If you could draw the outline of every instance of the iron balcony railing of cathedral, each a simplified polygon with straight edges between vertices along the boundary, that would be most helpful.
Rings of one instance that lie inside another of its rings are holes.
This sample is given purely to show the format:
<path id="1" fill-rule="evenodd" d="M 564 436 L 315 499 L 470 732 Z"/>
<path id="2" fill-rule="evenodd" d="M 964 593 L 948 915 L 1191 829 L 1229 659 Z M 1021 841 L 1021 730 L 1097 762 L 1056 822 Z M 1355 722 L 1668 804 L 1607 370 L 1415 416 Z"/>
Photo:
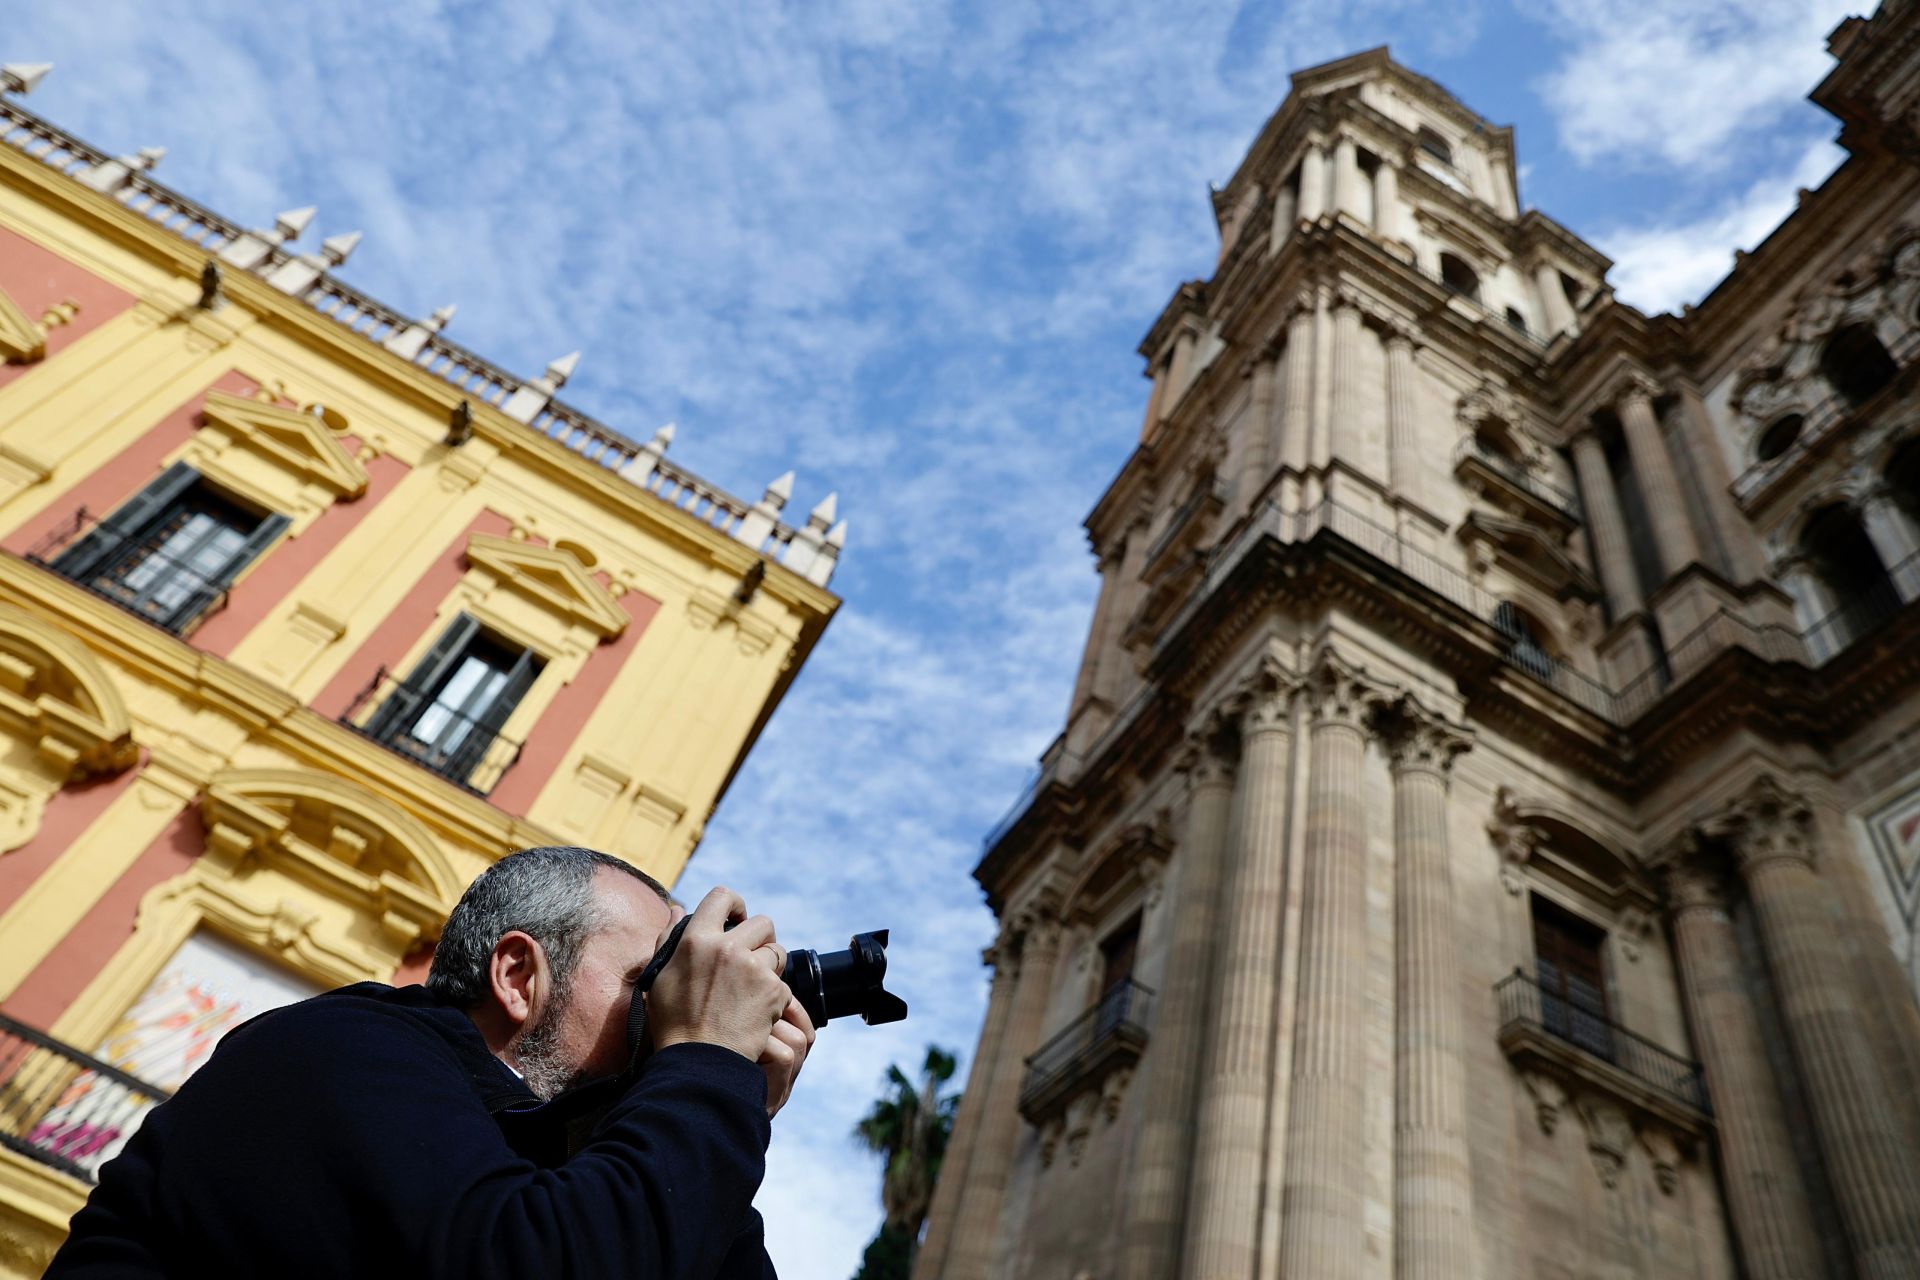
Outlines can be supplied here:
<path id="1" fill-rule="evenodd" d="M 1705 1115 L 1713 1114 L 1700 1064 L 1680 1056 L 1603 1016 L 1582 1008 L 1542 986 L 1534 976 L 1518 969 L 1494 986 L 1503 1038 L 1523 1028 L 1542 1032 L 1661 1091 Z"/>
<path id="2" fill-rule="evenodd" d="M 229 589 L 222 577 L 205 573 L 190 559 L 171 556 L 152 546 L 134 546 L 119 554 L 120 545 L 130 541 L 127 535 L 113 531 L 84 506 L 27 549 L 24 558 L 126 611 L 173 634 L 183 636 L 227 605 Z M 82 571 L 70 555 L 92 539 L 99 540 L 100 558 L 81 552 L 90 568 Z"/>
<path id="3" fill-rule="evenodd" d="M 468 398 L 500 408 L 526 381 L 325 272 L 297 296 L 317 311 L 373 343 L 381 344 L 409 330 L 425 331 L 423 343 L 410 362 L 452 385 Z M 244 228 L 135 169 L 113 198 L 131 211 L 145 217 L 209 254 L 216 254 L 247 233 Z M 112 156 L 13 103 L 0 98 L 0 142 L 75 179 L 113 161 Z M 749 504 L 660 456 L 647 474 L 632 476 L 641 488 L 723 532 L 733 534 L 750 510 Z M 526 425 L 595 464 L 620 472 L 639 455 L 640 445 L 555 398 Z M 764 550 L 777 561 L 793 540 L 795 529 L 776 520 Z M 297 255 L 274 245 L 253 272 L 264 276 Z"/>
<path id="4" fill-rule="evenodd" d="M 340 715 L 338 723 L 473 794 L 485 797 L 518 761 L 524 744 L 503 735 L 496 719 L 468 714 L 439 700 L 440 690 L 414 684 L 391 675 L 383 665 Z"/>
<path id="5" fill-rule="evenodd" d="M 1032 1111 L 1073 1082 L 1099 1071 L 1111 1061 L 1136 1059 L 1147 1044 L 1154 992 L 1128 978 L 1115 983 L 1096 1003 L 1027 1058 L 1018 1104 L 1023 1113 Z"/>
<path id="6" fill-rule="evenodd" d="M 170 1096 L 169 1092 L 5 1015 L 0 1015 L 0 1145 L 26 1158 L 84 1182 L 94 1182 L 99 1167 L 119 1151 L 147 1111 Z"/>

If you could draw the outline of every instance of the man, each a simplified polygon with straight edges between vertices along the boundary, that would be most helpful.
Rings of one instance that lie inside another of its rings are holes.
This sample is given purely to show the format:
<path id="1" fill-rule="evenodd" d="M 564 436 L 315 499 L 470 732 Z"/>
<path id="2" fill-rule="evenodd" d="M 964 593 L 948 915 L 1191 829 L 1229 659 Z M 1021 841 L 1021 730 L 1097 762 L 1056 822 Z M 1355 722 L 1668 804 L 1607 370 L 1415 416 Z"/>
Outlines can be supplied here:
<path id="1" fill-rule="evenodd" d="M 263 1015 L 232 1032 L 171 1100 L 157 1108 L 101 1176 L 48 1277 L 618 1277 L 729 1280 L 772 1277 L 752 1199 L 762 1177 L 771 1116 L 786 1102 L 813 1039 L 813 1026 L 778 976 L 786 963 L 772 923 L 721 887 L 702 900 L 646 997 L 649 1053 L 570 1156 L 568 1134 L 542 1131 L 545 1101 L 586 1080 L 617 1076 L 630 1065 L 626 1026 L 635 982 L 681 914 L 658 883 L 621 861 L 588 849 L 537 848 L 507 856 L 470 885 L 445 926 L 424 988 L 362 983 Z"/>

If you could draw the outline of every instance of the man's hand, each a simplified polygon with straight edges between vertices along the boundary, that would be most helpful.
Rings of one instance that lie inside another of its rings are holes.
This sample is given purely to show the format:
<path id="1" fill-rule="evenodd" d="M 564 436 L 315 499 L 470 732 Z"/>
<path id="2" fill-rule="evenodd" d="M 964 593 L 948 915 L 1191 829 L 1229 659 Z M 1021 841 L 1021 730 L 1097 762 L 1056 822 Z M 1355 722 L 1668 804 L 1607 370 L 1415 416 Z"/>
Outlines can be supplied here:
<path id="1" fill-rule="evenodd" d="M 790 1097 L 793 1086 L 816 1036 L 816 1030 L 808 1014 L 798 1000 L 790 998 L 780 1020 L 774 1024 L 759 1059 L 768 1084 L 767 1111 L 770 1119 L 776 1115 Z"/>
<path id="2" fill-rule="evenodd" d="M 719 886 L 708 893 L 693 913 L 674 953 L 647 996 L 655 1049 L 687 1041 L 721 1045 L 756 1061 L 768 1044 L 769 1033 L 793 997 L 779 977 L 787 956 L 776 942 L 773 923 L 765 915 L 747 918 L 744 901 L 730 890 Z"/>

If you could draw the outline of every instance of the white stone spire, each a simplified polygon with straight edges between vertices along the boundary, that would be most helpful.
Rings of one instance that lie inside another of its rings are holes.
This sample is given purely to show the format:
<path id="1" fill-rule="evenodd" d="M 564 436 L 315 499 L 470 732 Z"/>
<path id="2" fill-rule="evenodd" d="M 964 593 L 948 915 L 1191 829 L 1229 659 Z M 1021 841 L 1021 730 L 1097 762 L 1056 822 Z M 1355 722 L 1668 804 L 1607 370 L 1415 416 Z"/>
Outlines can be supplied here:
<path id="1" fill-rule="evenodd" d="M 383 344 L 386 349 L 410 361 L 416 359 L 431 336 L 439 333 L 444 329 L 456 310 L 455 304 L 447 304 L 433 312 L 426 322 L 417 321 L 390 335 Z"/>
<path id="2" fill-rule="evenodd" d="M 309 206 L 279 213 L 271 230 L 250 230 L 226 246 L 219 255 L 222 260 L 242 270 L 253 270 L 268 259 L 273 248 L 298 238 L 317 214 L 317 207 Z"/>
<path id="3" fill-rule="evenodd" d="M 794 471 L 788 471 L 768 485 L 761 500 L 751 507 L 735 531 L 735 537 L 756 551 L 761 550 L 778 520 L 779 514 L 790 498 L 795 478 Z"/>
<path id="4" fill-rule="evenodd" d="M 831 576 L 838 548 L 829 556 L 824 553 L 829 527 L 837 514 L 837 493 L 830 493 L 810 511 L 807 525 L 795 533 L 782 562 L 787 568 L 821 585 Z"/>
<path id="5" fill-rule="evenodd" d="M 282 263 L 266 277 L 267 283 L 291 295 L 300 296 L 313 286 L 324 272 L 342 266 L 363 237 L 361 232 L 356 231 L 330 237 L 323 241 L 319 252 L 300 255 Z"/>
<path id="6" fill-rule="evenodd" d="M 166 155 L 166 148 L 156 146 L 143 148 L 132 155 L 123 155 L 112 160 L 102 162 L 76 175 L 78 181 L 94 190 L 109 194 L 119 193 L 129 186 L 134 174 L 151 169 Z"/>
<path id="7" fill-rule="evenodd" d="M 842 520 L 833 526 L 825 536 L 820 552 L 807 576 L 809 580 L 824 587 L 830 583 L 839 558 L 844 548 L 847 534 L 846 521 Z"/>
<path id="8" fill-rule="evenodd" d="M 546 406 L 574 371 L 580 358 L 580 353 L 576 351 L 550 362 L 542 376 L 522 384 L 502 405 L 502 413 L 520 422 L 530 424 Z"/>
<path id="9" fill-rule="evenodd" d="M 647 445 L 643 446 L 632 460 L 622 468 L 621 474 L 637 486 L 646 487 L 666 450 L 673 440 L 676 430 L 675 424 L 669 423 L 658 429 Z"/>
<path id="10" fill-rule="evenodd" d="M 8 63 L 0 66 L 0 93 L 29 95 L 52 68 L 52 63 Z"/>

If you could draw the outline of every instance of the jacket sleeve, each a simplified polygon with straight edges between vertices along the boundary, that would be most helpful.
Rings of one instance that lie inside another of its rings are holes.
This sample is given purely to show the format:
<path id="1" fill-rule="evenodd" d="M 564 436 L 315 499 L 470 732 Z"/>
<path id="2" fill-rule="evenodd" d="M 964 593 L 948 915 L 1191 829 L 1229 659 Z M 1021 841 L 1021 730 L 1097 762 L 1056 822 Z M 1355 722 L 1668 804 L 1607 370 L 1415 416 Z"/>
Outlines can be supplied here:
<path id="1" fill-rule="evenodd" d="M 762 1219 L 756 1211 L 750 1211 L 748 1226 L 735 1239 L 724 1261 L 715 1276 L 715 1280 L 777 1280 L 776 1271 L 764 1246 L 764 1232 Z"/>
<path id="2" fill-rule="evenodd" d="M 464 1276 L 479 1280 L 537 1275 L 603 1276 L 634 1280 L 711 1280 L 727 1262 L 763 1174 L 768 1131 L 763 1074 L 749 1059 L 719 1046 L 686 1043 L 661 1050 L 604 1120 L 592 1141 L 558 1169 L 542 1169 L 512 1153 L 451 1055 L 395 1053 L 392 1021 L 352 1011 L 329 1019 L 320 1044 L 285 1046 L 292 1060 L 331 1064 L 307 1083 L 314 1105 L 300 1109 L 340 1179 L 353 1185 L 357 1219 L 387 1215 L 385 1226 L 414 1274 Z"/>

